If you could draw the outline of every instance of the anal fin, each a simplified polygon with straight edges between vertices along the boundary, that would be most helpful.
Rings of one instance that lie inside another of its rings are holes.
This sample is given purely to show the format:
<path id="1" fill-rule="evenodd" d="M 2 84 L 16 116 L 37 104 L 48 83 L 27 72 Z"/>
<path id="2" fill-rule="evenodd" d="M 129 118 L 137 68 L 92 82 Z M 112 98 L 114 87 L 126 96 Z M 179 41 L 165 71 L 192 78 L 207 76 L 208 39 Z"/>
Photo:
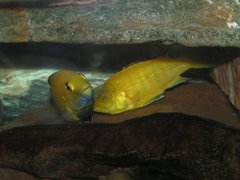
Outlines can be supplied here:
<path id="1" fill-rule="evenodd" d="M 156 96 L 147 103 L 146 105 L 148 105 L 163 98 L 164 98 L 164 94 L 163 93 L 161 94 Z"/>

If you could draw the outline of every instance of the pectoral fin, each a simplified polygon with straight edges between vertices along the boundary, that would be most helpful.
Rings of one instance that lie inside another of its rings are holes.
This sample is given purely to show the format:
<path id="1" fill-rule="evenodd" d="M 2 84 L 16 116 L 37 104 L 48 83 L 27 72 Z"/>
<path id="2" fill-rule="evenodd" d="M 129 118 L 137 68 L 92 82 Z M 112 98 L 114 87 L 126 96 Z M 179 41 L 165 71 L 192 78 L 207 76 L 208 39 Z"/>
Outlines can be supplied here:
<path id="1" fill-rule="evenodd" d="M 189 78 L 179 77 L 170 87 L 165 90 L 167 90 L 179 85 L 184 83 L 190 80 Z"/>

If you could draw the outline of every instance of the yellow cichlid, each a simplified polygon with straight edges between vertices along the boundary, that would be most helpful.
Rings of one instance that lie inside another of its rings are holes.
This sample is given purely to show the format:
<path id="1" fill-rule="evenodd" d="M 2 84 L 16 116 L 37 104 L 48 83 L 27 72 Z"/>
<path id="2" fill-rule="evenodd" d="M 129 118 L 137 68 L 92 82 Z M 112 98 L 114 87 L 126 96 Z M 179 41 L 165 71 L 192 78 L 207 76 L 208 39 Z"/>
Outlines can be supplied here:
<path id="1" fill-rule="evenodd" d="M 61 70 L 61 71 L 56 72 L 51 75 L 48 80 L 52 97 L 53 100 L 57 108 L 66 120 L 78 121 L 83 120 L 87 117 L 92 113 L 93 105 L 93 90 L 91 86 L 85 78 L 83 74 L 74 72 L 72 71 L 65 70 Z"/>
<path id="2" fill-rule="evenodd" d="M 94 107 L 94 111 L 103 113 L 112 114 L 116 114 L 135 109 L 145 106 L 159 99 L 163 96 L 164 91 L 174 86 L 184 82 L 188 80 L 188 78 L 184 78 L 180 76 L 182 73 L 191 68 L 202 68 L 207 66 L 203 64 L 195 63 L 189 60 L 185 59 L 159 58 L 153 59 L 140 62 L 130 65 L 119 72 L 111 76 L 95 93 Z"/>

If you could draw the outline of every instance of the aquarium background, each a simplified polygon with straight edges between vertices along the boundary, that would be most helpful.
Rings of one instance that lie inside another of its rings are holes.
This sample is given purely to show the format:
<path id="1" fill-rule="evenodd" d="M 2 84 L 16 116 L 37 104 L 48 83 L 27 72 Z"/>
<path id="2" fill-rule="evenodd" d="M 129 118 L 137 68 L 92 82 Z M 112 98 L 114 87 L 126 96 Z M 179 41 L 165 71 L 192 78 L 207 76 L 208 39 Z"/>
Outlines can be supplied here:
<path id="1" fill-rule="evenodd" d="M 240 1 L 236 0 L 227 1 L 223 0 L 183 0 L 179 1 L 157 0 L 30 0 L 0 0 L 0 179 L 27 179 L 31 180 L 42 179 L 126 179 L 130 180 L 151 179 L 239 179 L 240 175 L 240 118 L 239 114 L 240 104 Z M 207 71 L 189 71 L 186 75 L 200 79 L 168 89 L 164 93 L 164 98 L 141 108 L 114 115 L 93 112 L 90 121 L 77 123 L 65 120 L 54 106 L 49 92 L 48 77 L 57 70 L 66 69 L 84 73 L 94 88 L 102 85 L 109 76 L 134 63 L 159 57 L 190 58 L 195 61 L 202 61 L 215 66 Z"/>
<path id="2" fill-rule="evenodd" d="M 152 42 L 148 43 L 130 45 L 125 44 L 119 45 L 74 44 L 52 43 L 4 43 L 0 44 L 0 96 L 3 106 L 3 121 L 6 122 L 12 120 L 28 109 L 43 107 L 51 103 L 51 99 L 47 80 L 50 75 L 58 70 L 65 69 L 73 70 L 77 72 L 82 72 L 86 77 L 94 88 L 99 86 L 113 73 L 119 71 L 130 64 L 160 56 L 165 57 L 180 57 L 198 59 L 204 60 L 205 62 L 218 63 L 220 64 L 235 57 L 238 52 L 237 48 L 231 48 L 227 49 L 216 47 L 188 47 L 176 44 L 172 45 L 166 45 L 159 42 Z"/>
<path id="3" fill-rule="evenodd" d="M 0 47 L 0 96 L 3 106 L 3 117 L 4 121 L 12 120 L 28 109 L 41 107 L 50 104 L 50 100 L 49 87 L 47 81 L 48 77 L 53 73 L 59 70 L 65 69 L 72 70 L 83 73 L 94 88 L 100 85 L 114 72 L 120 69 L 130 63 L 141 59 L 159 56 L 159 55 L 163 54 L 163 49 L 156 44 L 148 45 L 149 44 L 133 46 L 125 45 L 116 46 L 106 45 L 106 46 L 86 44 L 81 45 L 73 44 L 43 43 L 2 43 Z"/>

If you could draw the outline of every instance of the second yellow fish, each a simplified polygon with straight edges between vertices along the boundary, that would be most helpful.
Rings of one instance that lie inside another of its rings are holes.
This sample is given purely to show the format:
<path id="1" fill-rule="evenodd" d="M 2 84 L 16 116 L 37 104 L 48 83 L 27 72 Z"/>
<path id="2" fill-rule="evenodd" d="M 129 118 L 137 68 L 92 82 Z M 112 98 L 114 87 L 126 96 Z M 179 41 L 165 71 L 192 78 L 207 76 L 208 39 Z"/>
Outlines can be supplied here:
<path id="1" fill-rule="evenodd" d="M 62 70 L 52 74 L 49 78 L 48 81 L 50 88 L 51 95 L 54 102 L 61 115 L 63 116 L 65 120 L 74 121 L 83 121 L 88 120 L 88 116 L 91 116 L 93 105 L 94 95 L 92 86 L 89 83 L 85 78 L 83 74 L 72 71 L 66 70 Z"/>
<path id="2" fill-rule="evenodd" d="M 130 65 L 119 72 L 113 75 L 96 91 L 94 103 L 94 111 L 103 113 L 112 114 L 116 114 L 135 109 L 145 106 L 159 99 L 163 96 L 164 91 L 181 83 L 187 82 L 188 78 L 184 78 L 180 76 L 182 73 L 191 68 L 201 68 L 206 67 L 206 65 L 185 59 L 159 58 L 144 61 Z"/>

